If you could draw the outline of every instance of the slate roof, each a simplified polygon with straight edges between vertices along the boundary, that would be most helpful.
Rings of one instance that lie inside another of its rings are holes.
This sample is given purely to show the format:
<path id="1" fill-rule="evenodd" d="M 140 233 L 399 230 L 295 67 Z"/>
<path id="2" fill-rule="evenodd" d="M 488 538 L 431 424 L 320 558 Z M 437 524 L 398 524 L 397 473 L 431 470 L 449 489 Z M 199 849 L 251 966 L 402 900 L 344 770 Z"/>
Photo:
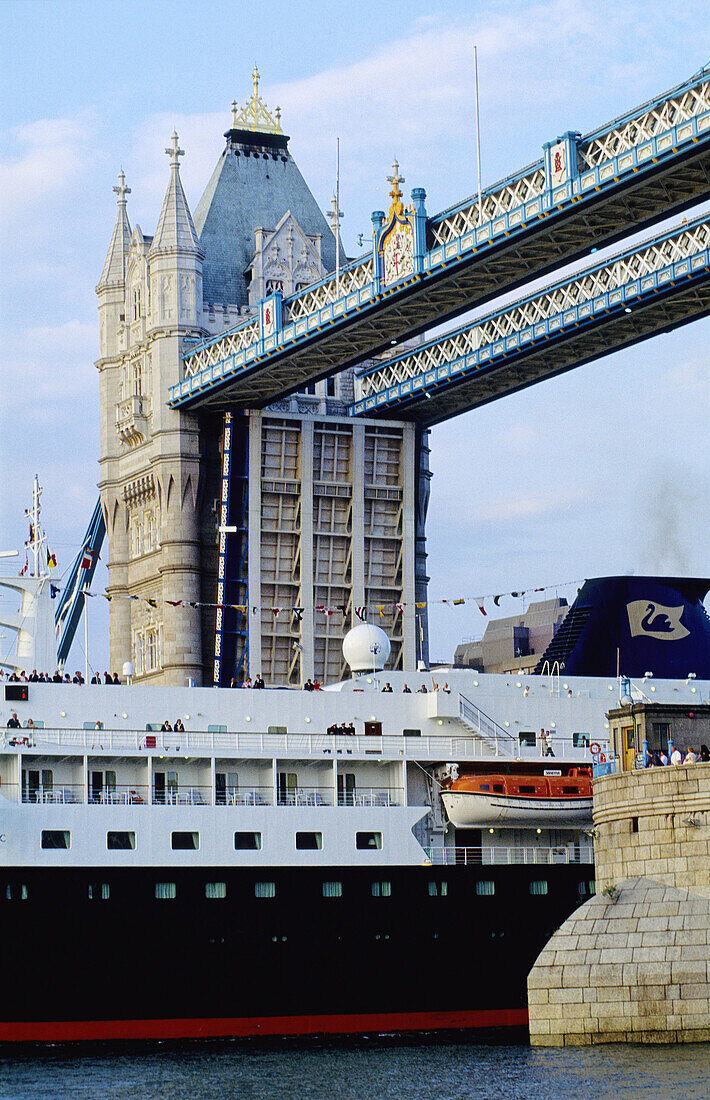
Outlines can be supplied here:
<path id="1" fill-rule="evenodd" d="M 126 263 L 130 247 L 132 233 L 127 214 L 125 201 L 119 201 L 116 221 L 98 286 L 102 287 L 112 283 L 122 283 L 125 278 Z"/>
<path id="2" fill-rule="evenodd" d="M 274 230 L 288 210 L 307 235 L 322 235 L 322 259 L 326 269 L 331 272 L 335 266 L 335 241 L 330 227 L 288 150 L 288 138 L 281 136 L 278 144 L 271 136 L 242 130 L 231 130 L 226 134 L 227 146 L 222 154 L 195 212 L 194 222 L 205 257 L 203 264 L 203 288 L 205 301 L 211 304 L 248 305 L 248 289 L 245 273 L 255 254 L 254 228 Z"/>
<path id="3" fill-rule="evenodd" d="M 171 165 L 171 173 L 170 180 L 151 247 L 151 252 L 179 249 L 200 250 L 200 244 L 182 186 L 177 163 Z"/>

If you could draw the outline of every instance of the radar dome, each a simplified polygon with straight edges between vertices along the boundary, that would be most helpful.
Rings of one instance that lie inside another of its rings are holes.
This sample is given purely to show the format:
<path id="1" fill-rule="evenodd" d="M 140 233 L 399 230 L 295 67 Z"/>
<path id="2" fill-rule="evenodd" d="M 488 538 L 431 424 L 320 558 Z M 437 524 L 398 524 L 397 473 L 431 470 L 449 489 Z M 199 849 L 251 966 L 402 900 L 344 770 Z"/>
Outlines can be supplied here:
<path id="1" fill-rule="evenodd" d="M 383 670 L 390 654 L 390 642 L 385 632 L 375 625 L 363 623 L 350 630 L 344 638 L 342 648 L 344 658 L 353 673 Z"/>

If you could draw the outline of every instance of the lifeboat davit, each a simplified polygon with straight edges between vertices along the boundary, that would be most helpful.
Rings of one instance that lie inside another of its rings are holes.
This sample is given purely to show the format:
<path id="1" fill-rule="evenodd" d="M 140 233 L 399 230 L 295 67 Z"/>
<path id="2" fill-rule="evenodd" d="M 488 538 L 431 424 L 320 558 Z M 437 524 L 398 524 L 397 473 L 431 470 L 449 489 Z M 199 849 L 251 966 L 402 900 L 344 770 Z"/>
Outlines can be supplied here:
<path id="1" fill-rule="evenodd" d="M 563 776 L 477 774 L 460 776 L 440 793 L 449 819 L 454 826 L 465 828 L 469 827 L 496 826 L 520 828 L 531 827 L 557 828 L 586 826 L 592 823 L 592 781 L 587 775 L 573 774 Z"/>

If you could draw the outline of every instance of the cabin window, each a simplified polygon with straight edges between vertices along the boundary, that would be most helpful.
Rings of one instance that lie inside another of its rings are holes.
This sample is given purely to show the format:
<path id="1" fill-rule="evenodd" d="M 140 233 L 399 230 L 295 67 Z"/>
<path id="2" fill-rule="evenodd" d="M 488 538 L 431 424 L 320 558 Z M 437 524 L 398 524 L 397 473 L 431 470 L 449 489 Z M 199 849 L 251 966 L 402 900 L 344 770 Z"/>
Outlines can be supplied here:
<path id="1" fill-rule="evenodd" d="M 110 887 L 109 883 L 98 883 L 94 882 L 88 884 L 88 896 L 89 900 L 108 900 L 110 897 Z"/>
<path id="2" fill-rule="evenodd" d="M 226 898 L 227 891 L 226 882 L 207 882 L 205 885 L 205 897 L 209 899 L 222 899 Z"/>
<path id="3" fill-rule="evenodd" d="M 403 736 L 417 737 L 421 737 L 421 729 L 412 728 L 403 729 Z"/>
<path id="4" fill-rule="evenodd" d="M 522 747 L 534 747 L 536 743 L 536 733 L 533 731 L 520 731 L 519 736 L 519 742 Z"/>
<path id="5" fill-rule="evenodd" d="M 28 888 L 26 884 L 13 882 L 6 885 L 5 896 L 7 900 L 15 901 L 18 900 L 28 900 Z"/>
<path id="6" fill-rule="evenodd" d="M 391 881 L 373 881 L 371 884 L 371 895 L 374 897 L 390 897 L 392 892 Z"/>
<path id="7" fill-rule="evenodd" d="M 172 850 L 199 850 L 200 844 L 199 832 L 181 831 L 172 832 Z"/>
<path id="8" fill-rule="evenodd" d="M 324 881 L 322 884 L 322 895 L 324 898 L 341 897 L 343 889 L 341 881 Z"/>
<path id="9" fill-rule="evenodd" d="M 359 850 L 382 849 L 382 832 L 367 832 L 363 831 L 356 833 L 356 848 Z"/>
<path id="10" fill-rule="evenodd" d="M 157 882 L 155 885 L 155 898 L 161 900 L 168 900 L 176 898 L 176 884 L 173 882 Z"/>
<path id="11" fill-rule="evenodd" d="M 590 743 L 590 734 L 585 732 L 573 732 L 572 737 L 572 742 L 574 747 L 581 747 L 588 748 Z"/>
<path id="12" fill-rule="evenodd" d="M 275 883 L 272 881 L 259 881 L 254 883 L 254 893 L 256 898 L 274 898 L 276 892 Z"/>
<path id="13" fill-rule="evenodd" d="M 476 894 L 480 896 L 490 896 L 495 894 L 495 882 L 492 880 L 480 880 L 476 882 Z"/>
<path id="14" fill-rule="evenodd" d="M 297 850 L 320 850 L 323 846 L 323 838 L 321 832 L 309 831 L 298 831 L 295 840 Z"/>
<path id="15" fill-rule="evenodd" d="M 136 846 L 136 834 L 132 831 L 107 831 L 107 850 L 133 850 Z"/>
<path id="16" fill-rule="evenodd" d="M 496 793 L 504 793 L 504 788 L 503 784 L 495 784 L 494 782 L 493 787 L 493 792 Z"/>
<path id="17" fill-rule="evenodd" d="M 448 885 L 447 881 L 436 881 L 430 880 L 428 883 L 428 895 L 432 897 L 440 896 L 443 897 L 448 895 Z"/>
<path id="18" fill-rule="evenodd" d="M 563 794 L 579 794 L 579 787 L 575 786 L 567 785 L 563 785 L 562 792 L 563 790 Z"/>
<path id="19" fill-rule="evenodd" d="M 522 783 L 519 787 L 519 794 L 535 794 L 536 789 L 534 785 L 522 785 Z"/>
<path id="20" fill-rule="evenodd" d="M 548 893 L 548 880 L 532 880 L 529 885 L 529 893 L 534 896 L 547 895 Z"/>
<path id="21" fill-rule="evenodd" d="M 261 832 L 242 831 L 234 832 L 234 848 L 237 850 L 261 850 L 262 846 L 262 836 Z"/>
<path id="22" fill-rule="evenodd" d="M 41 847 L 44 849 L 69 849 L 71 841 L 69 830 L 42 830 Z"/>
<path id="23" fill-rule="evenodd" d="M 479 788 L 479 790 L 484 791 L 490 791 L 491 787 L 489 783 L 483 784 L 485 783 L 480 783 Z"/>

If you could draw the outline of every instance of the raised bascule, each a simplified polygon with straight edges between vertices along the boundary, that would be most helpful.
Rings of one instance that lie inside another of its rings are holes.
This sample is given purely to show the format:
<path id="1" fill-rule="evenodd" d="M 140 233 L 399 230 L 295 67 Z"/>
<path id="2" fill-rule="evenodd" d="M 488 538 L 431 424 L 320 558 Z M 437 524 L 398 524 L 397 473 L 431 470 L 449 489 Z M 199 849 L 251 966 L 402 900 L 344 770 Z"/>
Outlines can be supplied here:
<path id="1" fill-rule="evenodd" d="M 405 206 L 398 163 L 393 164 L 389 210 L 373 212 L 372 249 L 365 258 L 349 262 L 291 157 L 279 114 L 261 100 L 256 69 L 252 96 L 241 110 L 234 104 L 225 146 L 193 218 L 181 184 L 178 134 L 169 146 L 170 179 L 155 233 L 150 237 L 128 223 L 126 178 L 119 176 L 117 218 L 99 285 L 101 410 L 101 516 L 108 535 L 111 667 L 133 661 L 137 680 L 148 683 L 228 683 L 259 674 L 272 686 L 343 677 L 343 633 L 377 607 L 388 610 L 392 669 L 413 669 L 427 659 L 425 526 L 429 489 L 427 430 L 440 421 L 710 312 L 710 224 L 703 214 L 548 286 L 432 340 L 419 339 L 427 330 L 710 198 L 710 72 L 707 68 L 675 89 L 585 136 L 570 132 L 545 145 L 541 160 L 436 216 L 427 215 L 425 190 L 415 186 Z M 93 517 L 93 547 L 100 545 L 101 523 Z"/>

